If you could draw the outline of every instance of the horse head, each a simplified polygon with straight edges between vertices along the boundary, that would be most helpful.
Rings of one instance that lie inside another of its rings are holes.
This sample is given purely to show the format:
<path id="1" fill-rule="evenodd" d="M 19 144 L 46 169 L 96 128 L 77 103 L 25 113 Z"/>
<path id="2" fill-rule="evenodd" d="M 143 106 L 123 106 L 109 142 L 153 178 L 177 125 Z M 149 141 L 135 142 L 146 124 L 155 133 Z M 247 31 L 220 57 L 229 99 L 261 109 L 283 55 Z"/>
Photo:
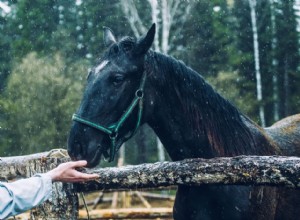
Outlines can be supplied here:
<path id="1" fill-rule="evenodd" d="M 99 60 L 96 65 L 92 67 L 88 75 L 86 86 L 81 103 L 77 111 L 73 116 L 73 122 L 68 140 L 68 152 L 72 159 L 78 160 L 83 159 L 88 161 L 88 167 L 95 167 L 100 161 L 102 155 L 112 161 L 120 146 L 134 134 L 136 130 L 143 121 L 144 85 L 147 77 L 145 69 L 145 58 L 147 53 L 153 42 L 155 34 L 155 25 L 154 23 L 147 33 L 138 39 L 128 37 L 122 38 L 118 43 L 112 31 L 108 28 L 104 28 L 104 43 L 107 49 L 103 56 Z"/>

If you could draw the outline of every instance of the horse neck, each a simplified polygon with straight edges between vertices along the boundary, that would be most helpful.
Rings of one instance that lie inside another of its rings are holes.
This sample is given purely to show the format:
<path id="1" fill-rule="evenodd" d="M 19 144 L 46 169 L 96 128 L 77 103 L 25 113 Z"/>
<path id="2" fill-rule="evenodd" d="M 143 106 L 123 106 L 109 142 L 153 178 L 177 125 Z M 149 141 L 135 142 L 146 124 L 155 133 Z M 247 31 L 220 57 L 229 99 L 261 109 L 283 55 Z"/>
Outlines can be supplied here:
<path id="1" fill-rule="evenodd" d="M 149 77 L 149 86 L 153 89 L 146 89 L 153 91 L 150 96 L 152 108 L 151 115 L 148 120 L 149 125 L 153 128 L 173 160 L 178 160 L 186 158 L 198 157 L 209 158 L 217 156 L 232 156 L 244 154 L 251 155 L 255 155 L 272 154 L 273 148 L 264 133 L 264 130 L 238 111 L 235 107 L 217 93 L 199 74 L 173 58 L 157 53 L 152 53 L 152 58 L 151 65 L 151 69 Z"/>

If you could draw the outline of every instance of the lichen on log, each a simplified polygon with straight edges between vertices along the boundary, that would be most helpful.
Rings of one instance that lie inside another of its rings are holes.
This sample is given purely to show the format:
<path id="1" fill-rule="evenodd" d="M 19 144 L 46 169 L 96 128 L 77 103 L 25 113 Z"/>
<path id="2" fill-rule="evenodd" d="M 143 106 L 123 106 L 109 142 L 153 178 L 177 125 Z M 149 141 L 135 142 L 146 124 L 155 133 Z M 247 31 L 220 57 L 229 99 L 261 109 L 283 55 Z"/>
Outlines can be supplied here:
<path id="1" fill-rule="evenodd" d="M 150 164 L 144 164 L 132 166 L 126 166 L 115 168 L 82 169 L 81 171 L 88 173 L 97 173 L 101 177 L 96 181 L 66 185 L 70 187 L 66 189 L 63 184 L 57 185 L 53 184 L 54 190 L 57 196 L 53 196 L 53 200 L 38 208 L 38 211 L 32 211 L 33 219 L 76 219 L 78 200 L 75 192 L 89 192 L 99 190 L 132 190 L 142 188 L 154 188 L 178 185 L 200 186 L 204 184 L 251 185 L 258 185 L 281 186 L 300 189 L 300 158 L 296 157 L 272 156 L 239 156 L 230 158 L 194 159 L 189 159 L 173 162 L 161 162 Z M 0 165 L 0 180 L 8 180 L 29 177 L 39 172 L 46 172 L 63 162 L 70 160 L 69 158 L 57 158 L 49 157 L 49 152 L 20 157 L 6 158 L 1 158 Z"/>
<path id="2" fill-rule="evenodd" d="M 85 192 L 99 190 L 112 189 L 123 190 L 143 188 L 164 187 L 174 185 L 184 185 L 199 186 L 205 184 L 250 185 L 258 185 L 281 186 L 296 188 L 300 188 L 300 158 L 296 157 L 270 156 L 240 156 L 231 158 L 195 159 L 190 159 L 174 162 L 161 162 L 150 164 L 144 164 L 132 166 L 127 166 L 116 168 L 108 168 L 88 169 L 84 172 L 91 173 L 97 173 L 100 177 L 98 181 L 76 184 L 77 191 L 81 191 Z"/>

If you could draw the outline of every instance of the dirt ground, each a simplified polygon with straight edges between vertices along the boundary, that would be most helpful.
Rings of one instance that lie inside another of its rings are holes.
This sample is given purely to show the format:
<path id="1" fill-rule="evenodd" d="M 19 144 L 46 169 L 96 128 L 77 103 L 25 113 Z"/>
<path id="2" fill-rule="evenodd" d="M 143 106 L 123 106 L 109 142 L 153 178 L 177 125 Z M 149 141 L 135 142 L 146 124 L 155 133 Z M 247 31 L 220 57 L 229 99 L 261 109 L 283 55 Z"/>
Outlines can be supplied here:
<path id="1" fill-rule="evenodd" d="M 126 216 L 125 211 L 131 218 L 121 218 L 124 219 L 172 219 L 172 209 L 174 202 L 176 189 L 168 189 L 159 191 L 157 190 L 118 192 L 97 192 L 86 194 L 84 196 L 84 200 L 87 205 L 91 219 L 110 219 L 108 216 L 114 216 L 111 219 L 122 219 L 116 216 Z M 79 199 L 80 207 L 80 214 L 79 219 L 87 218 L 87 212 L 82 198 L 80 195 Z M 106 216 L 105 218 L 98 218 L 94 217 L 93 213 L 97 213 L 101 211 L 101 216 Z M 138 218 L 139 215 L 145 218 Z M 160 211 L 161 209 L 161 213 L 157 213 Z M 99 197 L 101 199 L 99 202 Z M 130 214 L 127 213 L 133 212 Z"/>

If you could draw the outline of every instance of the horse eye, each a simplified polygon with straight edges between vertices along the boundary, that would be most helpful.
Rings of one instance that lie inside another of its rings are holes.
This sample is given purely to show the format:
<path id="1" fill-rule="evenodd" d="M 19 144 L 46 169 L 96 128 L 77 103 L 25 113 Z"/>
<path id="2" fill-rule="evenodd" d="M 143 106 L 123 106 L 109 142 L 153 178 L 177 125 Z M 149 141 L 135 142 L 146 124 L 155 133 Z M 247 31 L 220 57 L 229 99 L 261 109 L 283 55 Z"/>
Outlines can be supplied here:
<path id="1" fill-rule="evenodd" d="M 117 85 L 123 82 L 124 80 L 124 75 L 120 74 L 115 74 L 114 76 L 113 74 L 112 81 L 114 84 L 115 85 Z"/>

